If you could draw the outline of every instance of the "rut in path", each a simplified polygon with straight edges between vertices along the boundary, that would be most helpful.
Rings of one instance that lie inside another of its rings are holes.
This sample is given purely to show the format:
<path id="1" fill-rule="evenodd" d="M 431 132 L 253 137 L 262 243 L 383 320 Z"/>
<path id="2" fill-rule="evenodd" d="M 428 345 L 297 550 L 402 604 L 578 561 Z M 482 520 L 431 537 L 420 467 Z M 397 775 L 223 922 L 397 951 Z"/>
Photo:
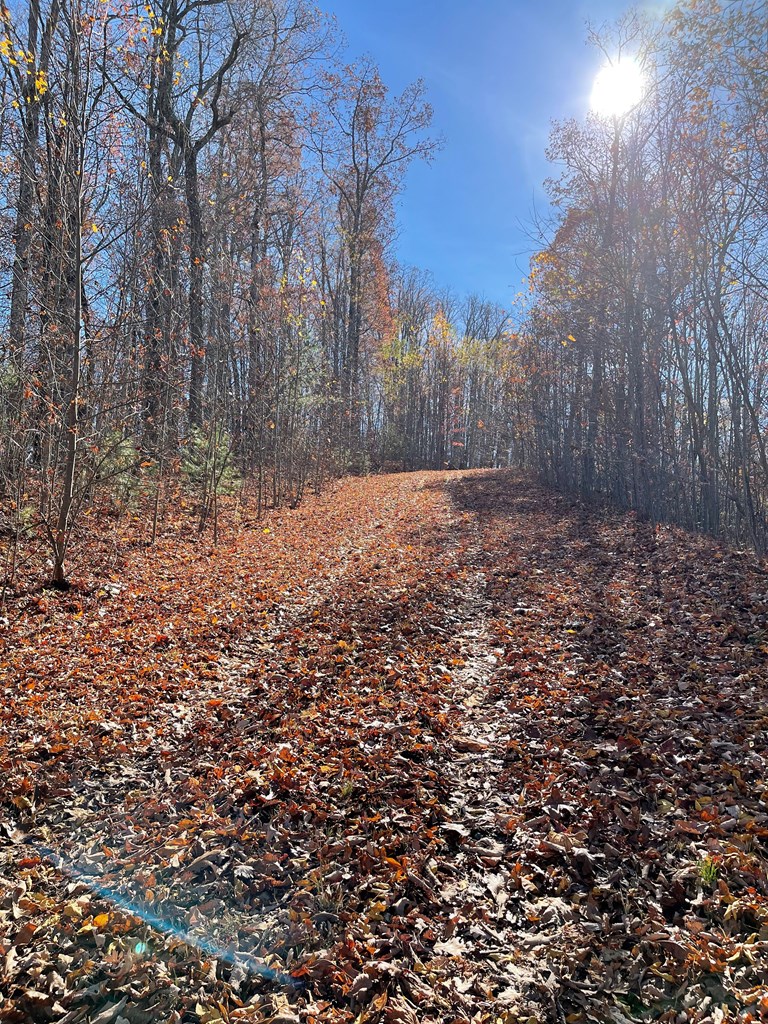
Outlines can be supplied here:
<path id="1" fill-rule="evenodd" d="M 469 936 L 477 941 L 475 970 L 490 988 L 496 988 L 496 1007 L 511 1018 L 514 1014 L 541 1011 L 557 1020 L 561 1015 L 557 1000 L 535 959 L 525 953 L 538 945 L 529 934 L 517 934 L 509 910 L 509 862 L 515 850 L 515 839 L 507 827 L 515 809 L 508 794 L 499 787 L 509 742 L 508 700 L 492 685 L 504 651 L 496 644 L 490 621 L 493 607 L 488 597 L 487 565 L 482 554 L 482 524 L 474 516 L 455 519 L 467 536 L 461 555 L 462 572 L 457 590 L 459 602 L 454 615 L 454 636 L 459 651 L 450 689 L 451 705 L 448 713 L 457 730 L 450 743 L 456 755 L 447 760 L 444 771 L 450 795 L 447 806 L 452 819 L 442 827 L 457 847 L 451 859 L 455 877 L 441 889 L 442 897 L 454 906 L 443 911 L 449 920 L 469 921 Z M 464 939 L 452 939 L 435 947 L 466 958 L 472 956 L 472 943 Z M 539 995 L 532 1003 L 528 997 L 533 993 Z"/>

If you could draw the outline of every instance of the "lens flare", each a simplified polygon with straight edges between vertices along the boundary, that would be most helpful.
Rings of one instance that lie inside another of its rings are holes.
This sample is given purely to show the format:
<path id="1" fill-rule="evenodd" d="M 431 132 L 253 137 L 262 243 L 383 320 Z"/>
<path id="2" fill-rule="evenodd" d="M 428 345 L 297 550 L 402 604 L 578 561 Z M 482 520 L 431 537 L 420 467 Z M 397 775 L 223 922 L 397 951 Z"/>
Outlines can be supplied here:
<path id="1" fill-rule="evenodd" d="M 645 85 L 645 75 L 639 63 L 634 58 L 624 57 L 603 66 L 596 76 L 590 100 L 591 108 L 599 115 L 605 117 L 619 117 L 628 112 L 639 103 L 643 96 Z"/>
<path id="2" fill-rule="evenodd" d="M 107 886 L 100 884 L 92 877 L 83 873 L 57 853 L 46 847 L 37 847 L 38 852 L 64 875 L 87 886 L 95 893 L 108 900 L 117 908 L 143 921 L 157 931 L 174 938 L 208 956 L 212 956 L 233 966 L 238 962 L 249 972 L 288 988 L 300 988 L 301 984 L 291 976 L 275 970 L 250 953 L 234 951 L 223 946 L 214 939 L 193 933 L 182 924 L 171 919 Z M 134 952 L 140 955 L 149 951 L 149 946 L 143 942 L 138 942 Z"/>

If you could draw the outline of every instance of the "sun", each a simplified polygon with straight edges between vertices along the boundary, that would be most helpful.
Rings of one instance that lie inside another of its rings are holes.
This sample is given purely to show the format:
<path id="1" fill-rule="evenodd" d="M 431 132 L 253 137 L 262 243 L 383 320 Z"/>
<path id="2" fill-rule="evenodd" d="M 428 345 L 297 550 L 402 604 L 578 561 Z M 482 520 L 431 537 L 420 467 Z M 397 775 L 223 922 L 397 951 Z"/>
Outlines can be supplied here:
<path id="1" fill-rule="evenodd" d="M 639 63 L 633 58 L 624 57 L 603 66 L 596 76 L 590 100 L 591 108 L 598 114 L 605 117 L 619 117 L 626 113 L 639 103 L 643 95 L 645 84 L 645 76 Z"/>

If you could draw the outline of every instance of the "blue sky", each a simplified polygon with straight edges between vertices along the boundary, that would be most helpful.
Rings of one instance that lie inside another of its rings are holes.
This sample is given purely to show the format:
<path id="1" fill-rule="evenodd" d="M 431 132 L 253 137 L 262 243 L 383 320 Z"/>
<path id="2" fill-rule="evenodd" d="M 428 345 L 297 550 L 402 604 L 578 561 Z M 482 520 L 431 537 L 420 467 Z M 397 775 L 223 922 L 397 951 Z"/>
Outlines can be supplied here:
<path id="1" fill-rule="evenodd" d="M 586 21 L 596 26 L 614 21 L 631 4 L 624 0 L 326 0 L 327 10 L 335 15 L 348 43 L 348 59 L 370 53 L 379 65 L 383 79 L 395 94 L 413 79 L 423 77 L 434 112 L 434 129 L 447 143 L 432 165 L 412 166 L 399 205 L 399 234 L 395 251 L 401 262 L 431 270 L 439 287 L 447 286 L 459 295 L 474 292 L 508 306 L 520 289 L 534 245 L 526 233 L 532 229 L 534 207 L 544 214 L 547 208 L 542 182 L 553 170 L 544 157 L 551 120 L 586 114 L 593 79 L 601 63 L 598 55 L 586 42 Z"/>

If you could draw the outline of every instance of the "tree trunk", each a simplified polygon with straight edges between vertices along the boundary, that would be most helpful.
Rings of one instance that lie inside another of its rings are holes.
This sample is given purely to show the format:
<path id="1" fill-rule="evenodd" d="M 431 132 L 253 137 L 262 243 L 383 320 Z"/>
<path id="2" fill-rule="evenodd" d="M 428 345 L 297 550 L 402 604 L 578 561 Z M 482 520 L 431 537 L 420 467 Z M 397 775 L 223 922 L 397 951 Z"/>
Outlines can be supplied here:
<path id="1" fill-rule="evenodd" d="M 202 401 L 205 351 L 203 293 L 205 257 L 205 247 L 201 208 L 200 204 L 197 161 L 198 151 L 196 146 L 189 143 L 184 147 L 184 165 L 185 195 L 189 221 L 189 339 L 191 350 L 191 368 L 189 398 L 189 417 L 191 426 L 201 428 L 203 421 Z"/>

